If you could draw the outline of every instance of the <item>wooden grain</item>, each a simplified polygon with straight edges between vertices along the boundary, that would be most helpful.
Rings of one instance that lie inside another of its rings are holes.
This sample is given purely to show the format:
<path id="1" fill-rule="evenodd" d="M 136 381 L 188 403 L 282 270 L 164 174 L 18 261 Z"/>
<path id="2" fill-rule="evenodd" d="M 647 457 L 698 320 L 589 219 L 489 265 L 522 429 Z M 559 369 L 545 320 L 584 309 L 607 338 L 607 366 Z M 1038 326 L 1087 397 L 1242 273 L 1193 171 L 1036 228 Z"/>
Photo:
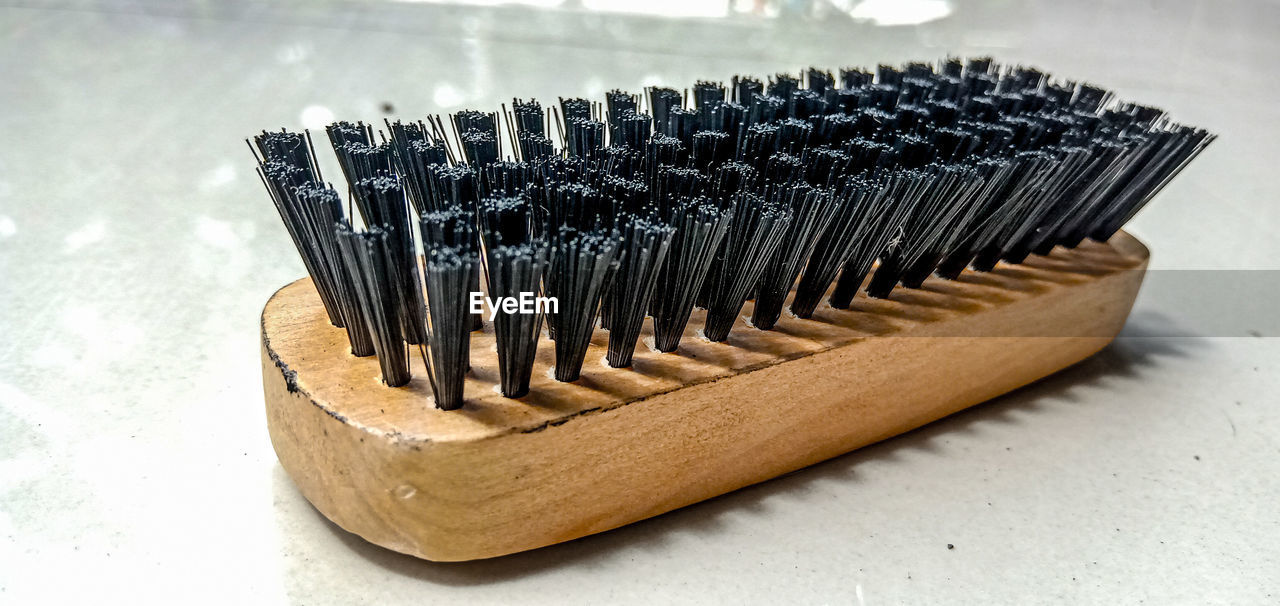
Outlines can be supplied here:
<path id="1" fill-rule="evenodd" d="M 784 316 L 774 331 L 759 331 L 739 322 L 726 343 L 709 343 L 693 334 L 704 318 L 696 311 L 679 352 L 661 355 L 640 344 L 632 369 L 610 369 L 603 362 L 608 333 L 597 331 L 579 382 L 559 383 L 549 377 L 553 345 L 541 342 L 530 395 L 515 401 L 499 395 L 491 327 L 473 336 L 473 370 L 467 381 L 463 410 L 437 411 L 419 359 L 411 383 L 398 389 L 382 386 L 375 358 L 352 358 L 342 330 L 329 325 L 318 297 L 308 278 L 281 288 L 266 305 L 262 318 L 262 354 L 268 426 L 279 461 L 309 501 L 336 524 L 380 546 L 431 560 L 452 561 L 487 558 L 545 546 L 624 525 L 762 481 L 908 431 L 1051 374 L 1100 350 L 1120 331 L 1140 286 L 1148 254 L 1140 242 L 1121 232 L 1108 245 L 1092 243 L 986 273 L 967 272 L 954 282 L 931 277 L 919 290 L 897 289 L 889 300 L 856 299 L 853 311 L 822 306 L 811 321 Z"/>

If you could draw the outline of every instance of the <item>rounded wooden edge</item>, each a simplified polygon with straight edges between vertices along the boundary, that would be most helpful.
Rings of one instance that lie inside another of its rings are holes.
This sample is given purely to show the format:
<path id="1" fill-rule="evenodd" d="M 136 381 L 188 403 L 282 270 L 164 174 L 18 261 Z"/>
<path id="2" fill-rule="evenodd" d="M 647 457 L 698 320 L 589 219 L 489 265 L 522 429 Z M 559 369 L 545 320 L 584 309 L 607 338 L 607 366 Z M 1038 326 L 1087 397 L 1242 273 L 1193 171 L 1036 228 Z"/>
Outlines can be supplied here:
<path id="1" fill-rule="evenodd" d="M 1150 259 L 1150 251 L 1148 247 L 1136 237 L 1123 230 L 1119 230 L 1107 243 L 1118 251 L 1123 255 L 1140 261 L 1145 265 Z"/>

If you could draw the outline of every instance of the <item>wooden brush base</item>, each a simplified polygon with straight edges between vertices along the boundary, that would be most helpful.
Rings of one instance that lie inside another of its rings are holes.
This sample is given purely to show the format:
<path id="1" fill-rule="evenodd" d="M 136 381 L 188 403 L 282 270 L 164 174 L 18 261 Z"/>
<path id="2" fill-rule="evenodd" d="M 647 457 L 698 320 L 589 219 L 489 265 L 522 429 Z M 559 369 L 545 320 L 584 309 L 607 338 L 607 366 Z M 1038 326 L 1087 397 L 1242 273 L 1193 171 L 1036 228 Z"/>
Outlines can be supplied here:
<path id="1" fill-rule="evenodd" d="M 262 358 L 268 429 L 279 460 L 303 494 L 323 514 L 343 528 L 385 548 L 435 561 L 472 560 L 519 552 L 615 528 L 781 475 L 921 426 L 1049 375 L 1100 351 L 1120 330 L 1137 294 L 1149 256 L 1145 246 L 1122 231 L 1108 244 L 1091 243 L 985 273 L 966 272 L 955 282 L 930 277 L 919 290 L 898 288 L 887 301 L 857 297 L 851 311 L 821 306 L 811 321 L 784 316 L 773 331 L 759 331 L 740 321 L 726 343 L 710 343 L 695 335 L 705 318 L 696 310 L 679 351 L 661 355 L 640 344 L 631 369 L 611 369 L 603 363 L 608 332 L 597 330 L 579 381 L 560 384 L 549 377 L 554 344 L 542 340 L 529 396 L 514 400 L 500 396 L 492 327 L 473 335 L 473 370 L 466 383 L 466 406 L 456 411 L 437 411 L 420 359 L 407 386 L 389 389 L 380 383 L 377 359 L 351 357 L 344 330 L 331 326 L 309 278 L 285 286 L 269 300 L 262 314 Z"/>

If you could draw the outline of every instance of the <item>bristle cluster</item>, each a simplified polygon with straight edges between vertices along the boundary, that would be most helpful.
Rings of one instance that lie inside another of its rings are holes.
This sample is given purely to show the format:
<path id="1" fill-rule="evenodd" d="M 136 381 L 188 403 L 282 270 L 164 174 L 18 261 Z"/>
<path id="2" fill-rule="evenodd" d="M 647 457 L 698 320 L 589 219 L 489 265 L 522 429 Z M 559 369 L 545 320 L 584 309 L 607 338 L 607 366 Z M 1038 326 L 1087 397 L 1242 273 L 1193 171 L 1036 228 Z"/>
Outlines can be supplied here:
<path id="1" fill-rule="evenodd" d="M 325 129 L 358 216 L 347 216 L 339 193 L 323 184 L 309 134 L 263 133 L 252 141 L 262 177 L 335 326 L 346 327 L 354 355 L 377 355 L 388 386 L 409 382 L 408 344 L 420 344 L 438 407 L 460 408 L 471 356 L 469 332 L 482 324 L 468 306 L 483 281 L 492 314 L 502 394 L 513 398 L 527 394 L 543 320 L 554 343 L 556 380 L 577 380 L 597 323 L 610 334 L 606 362 L 616 368 L 629 367 L 647 314 L 652 320 L 654 349 L 676 351 L 696 306 L 708 310 L 700 333 L 712 342 L 727 340 L 748 300 L 754 299 L 749 325 L 762 331 L 776 327 L 788 302 L 795 317 L 810 318 L 829 291 L 831 306 L 848 309 L 865 284 L 868 297 L 888 297 L 896 287 L 918 288 L 931 274 L 952 280 L 966 269 L 981 271 L 1091 239 L 1106 241 L 1215 138 L 1206 131 L 1173 123 L 1158 109 L 1116 101 L 1111 93 L 1091 85 L 1055 80 L 1035 69 L 948 58 L 941 62 L 845 69 L 695 83 L 691 89 L 652 87 L 640 95 L 613 89 L 602 102 L 563 97 L 550 106 L 518 98 L 499 112 L 466 111 L 413 123 L 387 122 L 384 134 L 365 124 L 338 122 Z M 555 302 L 533 313 L 514 311 L 513 301 L 529 297 Z"/>

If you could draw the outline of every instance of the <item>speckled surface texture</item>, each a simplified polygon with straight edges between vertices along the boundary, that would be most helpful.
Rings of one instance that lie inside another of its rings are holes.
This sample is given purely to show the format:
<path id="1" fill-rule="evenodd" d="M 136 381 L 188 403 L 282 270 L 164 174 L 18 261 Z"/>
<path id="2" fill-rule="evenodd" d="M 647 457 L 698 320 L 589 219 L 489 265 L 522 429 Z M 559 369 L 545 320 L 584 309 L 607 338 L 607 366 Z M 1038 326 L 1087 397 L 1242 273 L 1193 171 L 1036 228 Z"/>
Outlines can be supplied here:
<path id="1" fill-rule="evenodd" d="M 1276 603 L 1280 596 L 1280 396 L 1280 323 L 1269 309 L 1280 292 L 1280 190 L 1274 177 L 1280 137 L 1275 108 L 1280 5 L 1273 2 L 837 1 L 770 3 L 762 16 L 737 3 L 686 1 L 635 5 L 692 16 L 659 17 L 618 1 L 534 2 L 524 6 L 392 3 L 141 2 L 0 3 L 0 334 L 0 603 L 745 603 Z M 1130 228 L 1153 250 L 1152 272 L 1121 340 L 1095 358 L 1036 385 L 907 435 L 783 478 L 626 528 L 528 554 L 469 564 L 433 565 L 373 547 L 333 526 L 309 506 L 279 467 L 266 436 L 258 351 L 258 313 L 271 292 L 302 274 L 301 264 L 255 175 L 243 137 L 264 128 L 315 126 L 331 116 L 377 121 L 469 107 L 490 108 L 514 96 L 544 99 L 750 73 L 939 57 L 947 53 L 987 54 L 1098 83 L 1222 135 Z"/>

